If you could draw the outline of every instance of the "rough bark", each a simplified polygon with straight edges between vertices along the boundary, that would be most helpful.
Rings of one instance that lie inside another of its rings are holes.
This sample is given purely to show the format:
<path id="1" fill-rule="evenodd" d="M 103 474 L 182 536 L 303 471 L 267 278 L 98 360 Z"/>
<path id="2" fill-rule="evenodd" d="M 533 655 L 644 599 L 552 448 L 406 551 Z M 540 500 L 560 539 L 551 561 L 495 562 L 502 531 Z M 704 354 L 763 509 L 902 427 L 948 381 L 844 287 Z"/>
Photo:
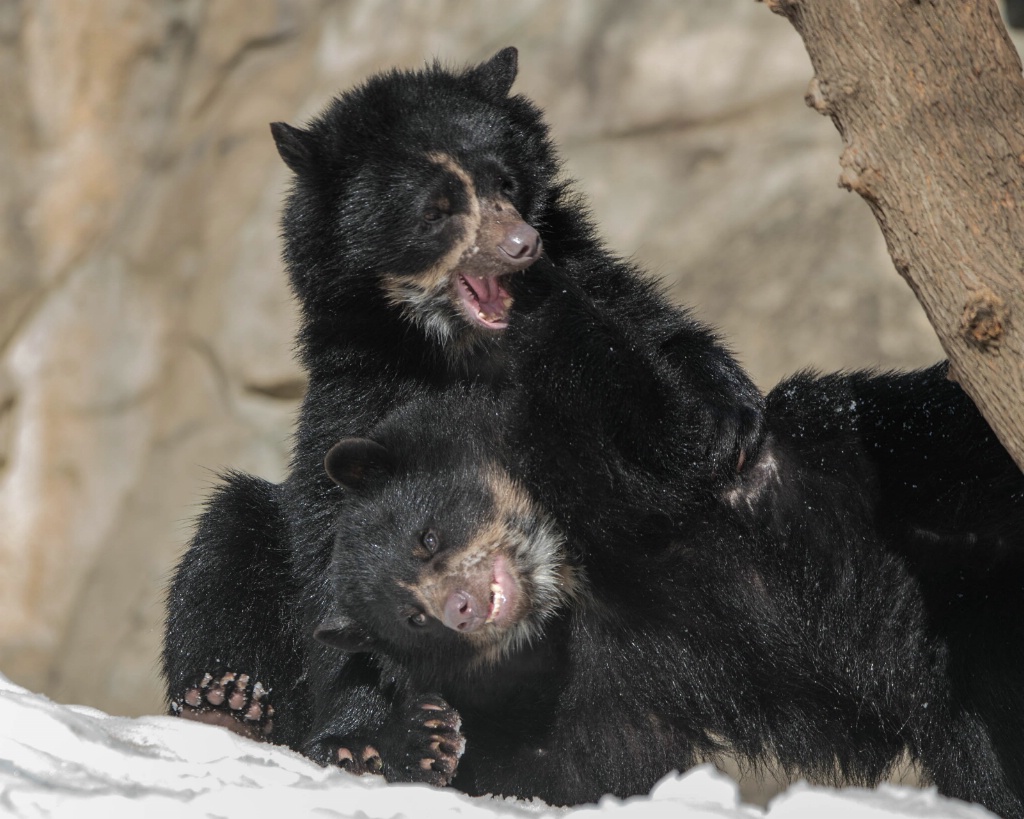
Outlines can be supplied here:
<path id="1" fill-rule="evenodd" d="M 815 70 L 806 103 L 833 120 L 843 139 L 839 185 L 861 195 L 876 216 L 897 269 L 918 296 L 950 360 L 952 374 L 969 393 L 1017 464 L 1024 468 L 1024 132 L 1024 85 L 1020 60 L 1004 29 L 995 0 L 764 0 L 771 10 L 786 17 L 802 37 Z"/>

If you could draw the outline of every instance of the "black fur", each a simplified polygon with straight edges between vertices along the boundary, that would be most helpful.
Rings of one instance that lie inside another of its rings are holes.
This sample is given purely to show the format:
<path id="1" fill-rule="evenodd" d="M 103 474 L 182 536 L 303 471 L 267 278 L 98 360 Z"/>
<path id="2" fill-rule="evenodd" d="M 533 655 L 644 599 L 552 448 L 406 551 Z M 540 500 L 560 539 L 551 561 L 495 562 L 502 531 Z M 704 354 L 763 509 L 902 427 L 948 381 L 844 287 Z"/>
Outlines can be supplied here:
<path id="1" fill-rule="evenodd" d="M 856 525 L 838 516 L 867 520 L 888 554 L 895 556 L 912 581 L 924 610 L 926 634 L 940 638 L 945 656 L 943 673 L 952 695 L 948 720 L 938 720 L 940 743 L 962 746 L 962 756 L 932 761 L 935 780 L 953 794 L 981 801 L 1002 815 L 1020 816 L 1024 790 L 1024 549 L 1024 476 L 999 443 L 966 394 L 948 378 L 945 363 L 917 373 L 798 375 L 780 384 L 767 396 L 767 441 L 761 455 L 781 462 L 761 518 L 770 517 L 782 533 L 810 513 L 814 519 L 831 520 L 831 530 L 854 531 Z M 998 760 L 991 771 L 982 763 L 987 754 Z"/>
<path id="2" fill-rule="evenodd" d="M 197 690 L 208 673 L 215 681 L 230 673 L 246 674 L 284 702 L 309 698 L 302 676 L 304 661 L 302 646 L 292 630 L 293 613 L 291 603 L 296 594 L 283 515 L 279 505 L 280 488 L 258 478 L 235 472 L 225 475 L 225 483 L 212 493 L 189 547 L 179 563 L 169 594 L 164 646 L 164 672 L 170 683 L 168 697 L 174 713 L 191 710 L 186 701 L 189 692 Z M 304 734 L 308 718 L 284 710 L 266 732 L 281 742 L 294 742 Z"/>
<path id="3" fill-rule="evenodd" d="M 255 479 L 231 473 L 211 499 L 169 589 L 163 667 L 170 702 L 186 702 L 206 674 L 258 670 L 277 704 L 273 739 L 300 747 L 322 705 L 308 707 L 298 692 L 322 690 L 322 648 L 312 642 L 311 627 L 331 595 L 326 580 L 332 540 L 331 526 L 341 495 L 322 470 L 323 455 L 339 438 L 365 434 L 388 412 L 415 398 L 475 384 L 498 386 L 505 381 L 501 319 L 484 326 L 468 317 L 460 303 L 459 271 L 499 284 L 498 297 L 520 290 L 525 305 L 543 298 L 544 281 L 516 288 L 515 277 L 540 250 L 566 268 L 602 309 L 618 317 L 672 375 L 686 399 L 688 422 L 701 430 L 699 468 L 710 482 L 730 473 L 741 453 L 755 450 L 763 396 L 710 330 L 675 308 L 635 268 L 606 252 L 572 186 L 558 176 L 559 162 L 539 110 L 523 96 L 507 96 L 516 72 L 516 50 L 506 49 L 479 66 L 456 72 L 436 64 L 418 72 L 387 72 L 338 97 L 304 129 L 275 122 L 272 128 L 280 155 L 296 175 L 283 217 L 284 258 L 302 314 L 297 349 L 309 379 L 296 428 L 290 473 L 281 486 L 252 492 Z M 241 584 L 239 567 L 252 567 L 252 531 L 259 546 L 258 561 L 271 560 L 263 576 Z M 353 713 L 374 711 L 373 685 L 353 687 Z M 254 635 L 250 613 L 265 605 L 280 615 L 260 620 Z M 482 233 L 498 235 L 489 245 L 472 241 L 478 215 Z M 492 291 L 485 313 L 500 310 Z M 517 247 L 528 247 L 528 257 L 510 257 Z"/>
<path id="4" fill-rule="evenodd" d="M 384 705 L 431 692 L 459 712 L 467 746 L 451 784 L 470 793 L 496 792 L 568 804 L 645 792 L 667 772 L 728 751 L 753 767 L 775 760 L 787 771 L 826 782 L 876 784 L 908 753 L 947 795 L 980 802 L 1003 816 L 1021 816 L 1022 556 L 1021 540 L 990 541 L 979 571 L 960 552 L 944 565 L 922 569 L 900 552 L 900 516 L 874 491 L 908 475 L 876 452 L 903 451 L 912 460 L 946 451 L 925 433 L 930 414 L 936 435 L 960 425 L 977 436 L 976 421 L 947 415 L 962 401 L 940 368 L 896 376 L 798 376 L 769 395 L 766 444 L 751 469 L 771 460 L 750 519 L 711 498 L 687 454 L 699 445 L 691 431 L 664 423 L 675 413 L 675 388 L 622 329 L 568 282 L 511 331 L 512 364 L 538 374 L 528 387 L 504 394 L 504 439 L 494 436 L 489 402 L 463 397 L 405 408 L 372 431 L 378 450 L 345 446 L 341 462 L 376 465 L 372 479 L 350 479 L 335 463 L 333 473 L 355 498 L 341 513 L 335 556 L 336 607 L 323 637 L 382 668 Z M 543 497 L 567 538 L 559 558 L 572 582 L 531 643 L 481 663 L 483 625 L 467 639 L 423 590 L 450 579 L 461 589 L 457 553 L 500 516 L 484 488 L 497 460 L 529 490 L 535 516 L 544 515 Z M 325 722 L 320 741 L 330 747 L 348 742 L 347 707 L 339 703 L 337 718 Z M 997 489 L 1014 474 L 997 458 L 988 485 Z M 426 531 L 443 533 L 437 550 L 417 549 Z M 660 521 L 661 543 L 648 519 L 657 510 L 677 510 Z M 903 411 L 920 425 L 908 438 L 897 420 Z M 958 568 L 961 598 L 941 586 Z M 985 452 L 988 439 L 980 435 L 959 449 Z M 627 538 L 630 527 L 649 536 L 643 549 Z M 1008 522 L 1022 522 L 1012 503 L 1000 512 Z M 953 512 L 940 519 L 964 526 L 970 519 Z M 409 625 L 410 612 L 423 610 L 426 622 Z M 881 479 L 875 471 L 879 461 L 892 468 Z M 873 416 L 888 401 L 892 415 Z M 963 475 L 983 462 L 960 464 Z"/>

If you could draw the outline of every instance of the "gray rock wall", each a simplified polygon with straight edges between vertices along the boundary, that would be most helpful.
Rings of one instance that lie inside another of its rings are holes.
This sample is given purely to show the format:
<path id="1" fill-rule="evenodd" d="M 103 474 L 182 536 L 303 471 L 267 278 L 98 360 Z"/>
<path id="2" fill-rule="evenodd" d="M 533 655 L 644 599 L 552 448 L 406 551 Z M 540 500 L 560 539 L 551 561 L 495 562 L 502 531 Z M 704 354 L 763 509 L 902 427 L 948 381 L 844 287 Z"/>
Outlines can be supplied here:
<path id="1" fill-rule="evenodd" d="M 266 128 L 271 120 L 303 121 L 335 93 L 382 67 L 419 65 L 436 54 L 457 64 L 482 59 L 509 43 L 521 48 L 521 72 L 516 88 L 545 107 L 572 174 L 580 179 L 610 245 L 664 277 L 675 297 L 721 328 L 763 387 L 798 367 L 902 366 L 929 363 L 942 355 L 912 294 L 895 273 L 865 204 L 835 187 L 840 143 L 831 123 L 806 108 L 801 100 L 812 72 L 801 42 L 786 23 L 752 0 L 523 0 L 519 1 L 373 0 L 315 4 L 296 0 L 99 0 L 86 4 L 11 0 L 0 7 L 0 384 L 0 669 L 11 678 L 62 701 L 84 702 L 120 714 L 152 713 L 162 707 L 157 673 L 164 585 L 217 471 L 231 466 L 278 480 L 285 472 L 291 422 L 304 382 L 290 355 L 295 316 L 279 259 L 277 217 L 287 175 Z"/>

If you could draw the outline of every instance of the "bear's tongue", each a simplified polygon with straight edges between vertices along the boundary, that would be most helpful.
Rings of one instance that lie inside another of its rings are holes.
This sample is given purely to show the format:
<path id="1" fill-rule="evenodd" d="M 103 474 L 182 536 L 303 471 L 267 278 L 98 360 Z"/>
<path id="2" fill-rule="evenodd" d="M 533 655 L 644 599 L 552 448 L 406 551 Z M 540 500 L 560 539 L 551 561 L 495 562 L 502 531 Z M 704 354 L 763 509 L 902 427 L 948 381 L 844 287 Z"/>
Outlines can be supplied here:
<path id="1" fill-rule="evenodd" d="M 471 317 L 480 324 L 490 329 L 504 329 L 508 323 L 508 312 L 513 299 L 501 284 L 499 277 L 478 277 L 460 274 L 459 279 L 459 294 Z"/>

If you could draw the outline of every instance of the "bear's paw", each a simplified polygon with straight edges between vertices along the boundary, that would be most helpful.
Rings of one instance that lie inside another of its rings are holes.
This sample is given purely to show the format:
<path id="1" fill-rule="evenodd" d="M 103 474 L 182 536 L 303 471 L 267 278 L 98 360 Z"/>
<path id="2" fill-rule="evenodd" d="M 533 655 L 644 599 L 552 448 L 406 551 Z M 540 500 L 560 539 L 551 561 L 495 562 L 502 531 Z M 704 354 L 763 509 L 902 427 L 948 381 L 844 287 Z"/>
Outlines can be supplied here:
<path id="1" fill-rule="evenodd" d="M 388 735 L 395 740 L 392 746 L 397 752 L 384 756 L 385 774 L 390 781 L 421 782 L 441 786 L 449 784 L 455 773 L 459 761 L 465 749 L 465 739 L 461 731 L 461 716 L 439 696 L 427 694 L 410 700 L 394 712 L 387 728 Z"/>
<path id="2" fill-rule="evenodd" d="M 268 701 L 269 690 L 260 681 L 253 681 L 249 674 L 224 671 L 215 673 L 206 672 L 197 683 L 187 688 L 183 695 L 170 703 L 170 713 L 176 716 L 225 727 L 242 735 L 257 740 L 267 740 L 273 729 L 274 708 Z"/>

